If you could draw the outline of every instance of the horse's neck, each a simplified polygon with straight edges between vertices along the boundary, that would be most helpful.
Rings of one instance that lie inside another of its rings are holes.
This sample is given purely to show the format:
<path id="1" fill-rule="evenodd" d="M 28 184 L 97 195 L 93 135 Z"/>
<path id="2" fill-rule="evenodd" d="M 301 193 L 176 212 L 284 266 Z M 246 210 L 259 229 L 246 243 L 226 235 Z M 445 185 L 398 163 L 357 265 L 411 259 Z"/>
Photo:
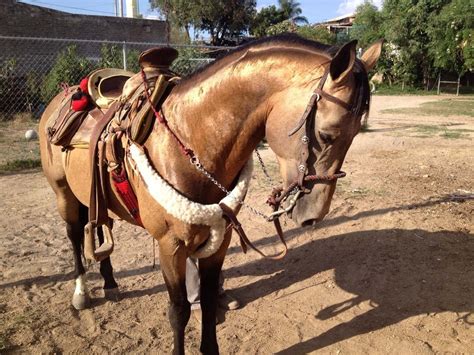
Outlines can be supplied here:
<path id="1" fill-rule="evenodd" d="M 280 92 L 292 77 L 294 70 L 288 66 L 288 62 L 280 63 L 274 58 L 264 59 L 255 64 L 249 65 L 238 60 L 221 68 L 215 73 L 203 79 L 189 82 L 177 87 L 168 98 L 163 108 L 164 114 L 171 128 L 183 142 L 187 146 L 192 149 L 203 165 L 208 170 L 224 185 L 229 186 L 250 156 L 254 148 L 265 137 L 265 124 L 267 116 L 271 109 L 271 98 L 274 93 Z M 199 184 L 209 186 L 210 182 L 198 174 L 190 165 L 187 160 L 180 156 L 179 147 L 173 139 L 163 137 L 164 131 L 156 130 L 147 144 L 149 149 L 153 150 L 156 157 L 154 163 L 158 170 L 172 183 L 184 190 L 191 190 Z M 285 65 L 288 72 L 286 76 L 282 72 Z M 187 186 L 187 181 L 193 181 L 192 185 Z"/>
<path id="2" fill-rule="evenodd" d="M 192 149 L 206 167 L 225 183 L 235 175 L 249 157 L 253 149 L 264 136 L 265 120 L 268 109 L 268 100 L 272 92 L 268 83 L 259 82 L 260 88 L 255 83 L 256 77 L 245 77 L 234 75 L 230 72 L 220 73 L 186 90 L 178 90 L 167 100 L 164 110 L 165 115 L 170 122 L 170 125 L 183 141 L 187 145 Z"/>

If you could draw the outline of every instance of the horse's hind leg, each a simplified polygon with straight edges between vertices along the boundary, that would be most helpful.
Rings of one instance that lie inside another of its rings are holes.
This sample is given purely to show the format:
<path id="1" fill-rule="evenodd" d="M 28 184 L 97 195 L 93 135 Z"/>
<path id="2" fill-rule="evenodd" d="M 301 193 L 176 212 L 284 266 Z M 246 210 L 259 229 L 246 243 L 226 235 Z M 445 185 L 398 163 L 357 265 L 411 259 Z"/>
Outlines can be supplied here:
<path id="1" fill-rule="evenodd" d="M 66 222 L 66 227 L 67 235 L 72 244 L 74 261 L 75 267 L 74 266 L 75 289 L 72 300 L 72 304 L 76 309 L 81 310 L 87 308 L 91 302 L 87 292 L 86 279 L 86 272 L 82 262 L 82 252 L 84 236 L 84 227 L 87 221 L 87 208 L 75 200 L 68 208 L 67 216 L 63 213 L 61 213 L 61 207 L 59 210 Z M 72 215 L 76 218 L 71 218 Z"/>
<path id="2" fill-rule="evenodd" d="M 104 292 L 105 298 L 116 302 L 119 298 L 119 292 L 118 285 L 115 280 L 113 274 L 113 269 L 110 257 L 108 257 L 100 262 L 100 272 L 104 280 Z M 97 230 L 98 240 L 101 245 L 104 241 L 104 236 L 102 228 L 98 228 Z"/>

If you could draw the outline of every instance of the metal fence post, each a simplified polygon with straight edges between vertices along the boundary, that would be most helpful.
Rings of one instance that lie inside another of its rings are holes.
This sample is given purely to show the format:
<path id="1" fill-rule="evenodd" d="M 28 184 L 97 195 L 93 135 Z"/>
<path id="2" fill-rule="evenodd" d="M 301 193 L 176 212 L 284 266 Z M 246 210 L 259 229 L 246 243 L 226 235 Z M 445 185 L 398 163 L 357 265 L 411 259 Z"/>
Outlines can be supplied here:
<path id="1" fill-rule="evenodd" d="M 122 49 L 123 65 L 123 69 L 126 70 L 127 70 L 127 56 L 126 41 L 122 42 Z"/>

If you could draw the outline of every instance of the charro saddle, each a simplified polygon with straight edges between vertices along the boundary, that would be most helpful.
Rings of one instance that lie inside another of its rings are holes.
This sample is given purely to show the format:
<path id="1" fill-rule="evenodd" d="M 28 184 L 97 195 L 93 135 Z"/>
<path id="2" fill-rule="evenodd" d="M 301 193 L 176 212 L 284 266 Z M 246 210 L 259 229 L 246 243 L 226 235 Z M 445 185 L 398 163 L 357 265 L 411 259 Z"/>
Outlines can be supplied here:
<path id="1" fill-rule="evenodd" d="M 174 48 L 168 47 L 151 48 L 139 56 L 141 71 L 136 74 L 121 69 L 109 68 L 96 70 L 81 81 L 80 85 L 69 88 L 57 110 L 51 117 L 46 126 L 47 136 L 51 144 L 62 146 L 65 152 L 72 149 L 89 149 L 92 178 L 90 191 L 89 222 L 85 228 L 85 240 L 84 251 L 86 258 L 99 261 L 109 256 L 113 250 L 114 244 L 111 230 L 112 223 L 107 210 L 107 200 L 104 188 L 112 180 L 116 191 L 121 198 L 124 205 L 137 223 L 141 224 L 136 198 L 129 184 L 123 164 L 124 150 L 128 142 L 132 141 L 140 145 L 144 143 L 151 131 L 155 120 L 154 109 L 159 109 L 176 82 L 177 75 L 170 70 L 170 66 L 179 54 Z M 102 227 L 106 241 L 96 250 L 95 245 L 95 236 L 97 227 Z"/>

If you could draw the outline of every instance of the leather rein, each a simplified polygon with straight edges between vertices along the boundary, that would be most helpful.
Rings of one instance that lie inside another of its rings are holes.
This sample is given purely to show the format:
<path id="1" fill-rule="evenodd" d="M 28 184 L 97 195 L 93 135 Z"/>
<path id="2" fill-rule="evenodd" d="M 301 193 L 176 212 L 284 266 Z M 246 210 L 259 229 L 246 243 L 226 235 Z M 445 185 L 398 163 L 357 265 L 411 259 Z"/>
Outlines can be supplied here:
<path id="1" fill-rule="evenodd" d="M 305 131 L 301 137 L 302 148 L 299 159 L 298 168 L 298 176 L 294 182 L 289 185 L 286 189 L 280 188 L 275 188 L 266 202 L 273 208 L 273 213 L 268 216 L 257 210 L 243 201 L 239 201 L 240 205 L 247 207 L 254 213 L 264 218 L 268 221 L 273 221 L 278 236 L 284 246 L 284 250 L 277 255 L 269 256 L 260 251 L 248 238 L 239 221 L 234 211 L 224 204 L 220 204 L 223 215 L 229 224 L 228 229 L 233 228 L 239 236 L 241 247 L 245 254 L 248 246 L 262 256 L 266 258 L 277 260 L 283 258 L 286 254 L 288 249 L 279 220 L 281 215 L 290 211 L 295 205 L 302 193 L 308 193 L 312 191 L 304 186 L 305 181 L 333 181 L 346 176 L 345 172 L 341 171 L 334 174 L 324 175 L 307 175 L 309 154 L 310 134 L 315 122 L 317 111 L 317 104 L 323 97 L 329 101 L 339 105 L 348 110 L 352 107 L 345 102 L 323 91 L 323 87 L 329 74 L 327 69 L 313 93 L 303 115 L 297 124 L 288 134 L 291 137 L 305 125 Z M 163 114 L 155 109 L 154 105 L 151 106 L 158 123 L 163 124 L 168 132 L 177 142 L 182 153 L 190 159 L 190 163 L 205 176 L 215 185 L 225 193 L 231 193 L 215 179 L 212 174 L 203 167 L 198 158 L 194 153 L 192 149 L 188 148 L 174 132 L 170 128 L 166 119 Z M 145 87 L 145 92 L 148 100 L 150 101 L 145 73 L 142 70 L 142 76 Z M 280 204 L 290 198 L 290 205 L 285 209 L 280 210 Z"/>

